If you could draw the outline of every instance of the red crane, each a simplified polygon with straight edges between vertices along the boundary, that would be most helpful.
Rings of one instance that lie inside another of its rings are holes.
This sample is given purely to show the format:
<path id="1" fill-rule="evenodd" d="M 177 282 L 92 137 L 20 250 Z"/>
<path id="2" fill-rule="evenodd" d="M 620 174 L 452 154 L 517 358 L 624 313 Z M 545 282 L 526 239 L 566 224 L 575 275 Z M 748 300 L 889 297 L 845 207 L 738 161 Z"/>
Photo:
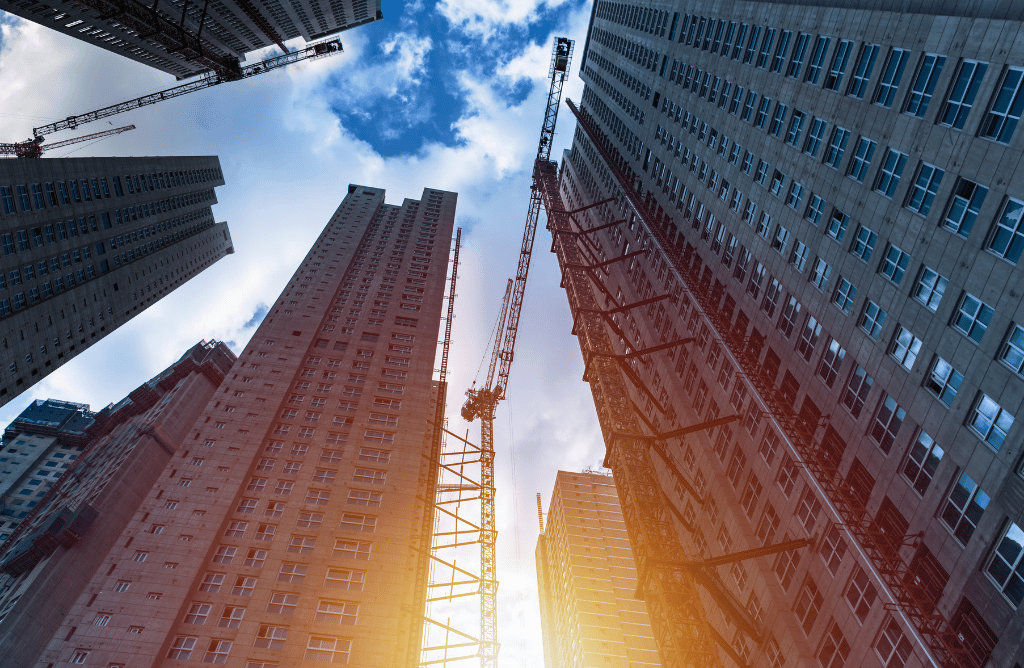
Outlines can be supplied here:
<path id="1" fill-rule="evenodd" d="M 136 129 L 136 125 L 128 125 L 61 141 L 43 146 L 44 137 L 40 136 L 33 139 L 18 143 L 0 143 L 0 155 L 13 155 L 20 158 L 39 158 L 43 152 L 82 142 L 114 135 Z"/>

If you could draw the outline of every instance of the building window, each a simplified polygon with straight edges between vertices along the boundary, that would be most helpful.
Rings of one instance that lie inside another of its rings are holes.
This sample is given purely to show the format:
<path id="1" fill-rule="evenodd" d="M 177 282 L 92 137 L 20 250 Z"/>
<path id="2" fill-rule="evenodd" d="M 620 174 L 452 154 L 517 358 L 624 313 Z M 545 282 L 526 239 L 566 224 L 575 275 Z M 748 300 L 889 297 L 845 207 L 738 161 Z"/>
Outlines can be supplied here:
<path id="1" fill-rule="evenodd" d="M 950 491 L 940 516 L 942 520 L 961 544 L 966 546 L 973 534 L 990 500 L 987 494 L 965 473 L 962 472 Z"/>
<path id="2" fill-rule="evenodd" d="M 292 616 L 297 608 L 299 600 L 299 594 L 283 592 L 273 592 L 268 602 L 266 612 Z"/>
<path id="3" fill-rule="evenodd" d="M 859 417 L 861 413 L 868 394 L 873 384 L 873 378 L 869 375 L 863 367 L 858 364 L 852 372 L 848 381 L 842 400 L 843 406 L 844 404 L 854 417 Z"/>
<path id="4" fill-rule="evenodd" d="M 805 633 L 810 635 L 823 603 L 823 597 L 815 583 L 808 577 L 799 593 L 794 607 L 794 611 L 801 626 Z"/>
<path id="5" fill-rule="evenodd" d="M 865 180 L 869 166 L 877 145 L 877 143 L 865 137 L 860 137 L 855 153 L 852 159 L 848 173 L 849 176 L 859 182 L 863 182 Z"/>
<path id="6" fill-rule="evenodd" d="M 292 535 L 288 549 L 288 552 L 303 554 L 308 554 L 314 552 L 316 541 L 316 537 Z"/>
<path id="7" fill-rule="evenodd" d="M 888 198 L 892 198 L 899 183 L 902 173 L 907 161 L 907 154 L 902 153 L 888 147 L 882 166 L 879 171 L 875 186 L 875 190 Z"/>
<path id="8" fill-rule="evenodd" d="M 923 496 L 927 489 L 944 454 L 942 450 L 927 433 L 922 430 L 910 449 L 902 469 L 902 473 L 917 493 Z"/>
<path id="9" fill-rule="evenodd" d="M 830 276 L 831 268 L 823 259 L 818 257 L 813 264 L 809 280 L 811 284 L 823 292 Z"/>
<path id="10" fill-rule="evenodd" d="M 238 596 L 251 597 L 257 582 L 257 577 L 238 576 L 231 593 Z"/>
<path id="11" fill-rule="evenodd" d="M 1024 104 L 1021 97 L 1022 80 L 1024 80 L 1024 69 L 1008 67 L 1004 73 L 999 89 L 994 95 L 989 109 L 982 123 L 980 135 L 1002 143 L 1009 143 L 1020 118 Z"/>
<path id="12" fill-rule="evenodd" d="M 813 118 L 809 127 L 809 133 L 804 144 L 803 151 L 815 158 L 824 138 L 827 123 L 824 119 L 818 118 Z"/>
<path id="13" fill-rule="evenodd" d="M 846 351 L 842 348 L 837 340 L 830 338 L 827 346 L 818 365 L 816 372 L 819 378 L 823 380 L 828 387 L 832 387 L 841 367 Z"/>
<path id="14" fill-rule="evenodd" d="M 382 499 L 382 493 L 378 492 L 372 492 L 361 490 L 350 490 L 347 501 L 348 504 L 352 505 L 372 507 L 380 507 Z"/>
<path id="15" fill-rule="evenodd" d="M 987 246 L 988 250 L 999 257 L 1015 264 L 1019 261 L 1024 245 L 1024 229 L 1020 223 L 1024 217 L 1024 202 L 1008 198 L 1002 213 L 994 226 L 990 241 Z"/>
<path id="16" fill-rule="evenodd" d="M 207 603 L 193 603 L 190 607 L 184 619 L 184 624 L 205 625 L 207 619 L 212 609 L 212 605 Z"/>
<path id="17" fill-rule="evenodd" d="M 997 403 L 987 395 L 982 393 L 979 398 L 967 422 L 968 426 L 981 438 L 998 450 L 1001 446 L 1014 420 L 1014 416 L 1010 414 Z"/>
<path id="18" fill-rule="evenodd" d="M 299 584 L 303 583 L 308 570 L 308 566 L 301 564 L 284 562 L 281 567 L 277 580 L 279 581 L 290 582 Z"/>
<path id="19" fill-rule="evenodd" d="M 308 640 L 304 656 L 304 660 L 344 664 L 348 662 L 351 645 L 350 640 L 326 636 L 311 635 Z"/>
<path id="20" fill-rule="evenodd" d="M 220 620 L 217 626 L 227 628 L 239 628 L 246 610 L 244 607 L 232 606 L 225 606 Z"/>
<path id="21" fill-rule="evenodd" d="M 859 326 L 870 336 L 877 339 L 881 331 L 888 313 L 872 300 L 867 300 L 864 311 Z"/>
<path id="22" fill-rule="evenodd" d="M 826 76 L 824 81 L 823 88 L 830 90 L 840 90 L 844 74 L 853 46 L 853 42 L 849 40 L 841 40 L 833 56 L 832 63 Z"/>
<path id="23" fill-rule="evenodd" d="M 959 178 L 950 201 L 947 214 L 943 223 L 947 229 L 965 238 L 969 236 L 989 188 L 979 185 L 966 179 Z M 1011 213 L 1010 221 L 1014 220 L 1014 215 L 1019 216 L 1021 205 L 1018 204 L 1015 211 Z M 1007 206 L 1008 210 L 1013 200 L 1009 200 Z"/>
<path id="24" fill-rule="evenodd" d="M 313 621 L 326 622 L 336 624 L 352 625 L 356 624 L 359 606 L 358 603 L 339 601 L 319 600 Z"/>
<path id="25" fill-rule="evenodd" d="M 1008 336 L 1002 352 L 1000 356 L 1000 361 L 1016 373 L 1020 375 L 1024 375 L 1024 329 L 1019 324 L 1014 323 Z"/>
<path id="26" fill-rule="evenodd" d="M 354 591 L 362 591 L 365 579 L 365 573 L 361 571 L 357 571 L 344 569 L 329 568 L 326 575 L 324 586 L 330 588 L 344 589 Z"/>
<path id="27" fill-rule="evenodd" d="M 975 342 L 980 343 L 994 313 L 993 309 L 979 300 L 969 293 L 965 293 L 954 315 L 952 323 L 953 328 L 959 331 Z"/>
<path id="28" fill-rule="evenodd" d="M 860 49 L 856 62 L 847 94 L 856 98 L 861 99 L 864 97 L 868 83 L 872 74 L 874 65 L 880 48 L 879 45 L 867 44 L 863 44 Z"/>
<path id="29" fill-rule="evenodd" d="M 894 245 L 890 244 L 880 265 L 879 272 L 894 283 L 899 285 L 904 275 L 909 263 L 910 255 Z"/>
<path id="30" fill-rule="evenodd" d="M 944 171 L 927 163 L 922 163 L 918 171 L 917 177 L 911 188 L 905 207 L 924 216 L 927 216 L 944 175 Z"/>
<path id="31" fill-rule="evenodd" d="M 852 647 L 845 638 L 840 626 L 833 620 L 824 637 L 817 656 L 821 668 L 844 668 Z"/>
<path id="32" fill-rule="evenodd" d="M 1024 598 L 1024 532 L 1017 524 L 1010 522 L 1006 528 L 997 546 L 993 551 L 990 561 L 985 570 L 987 574 L 1003 594 L 1016 609 Z"/>
<path id="33" fill-rule="evenodd" d="M 822 330 L 821 324 L 812 316 L 808 314 L 797 345 L 797 350 L 806 361 L 810 361 L 813 354 L 814 348 Z"/>
<path id="34" fill-rule="evenodd" d="M 921 118 L 923 118 L 926 112 L 946 59 L 944 55 L 924 54 L 922 58 L 905 104 L 904 113 Z"/>
<path id="35" fill-rule="evenodd" d="M 833 130 L 824 158 L 824 163 L 837 170 L 842 159 L 850 134 L 849 130 L 838 127 Z"/>
<path id="36" fill-rule="evenodd" d="M 925 387 L 947 406 L 951 405 L 963 379 L 963 375 L 953 368 L 950 364 L 940 357 L 937 356 L 928 377 L 925 381 Z"/>
<path id="37" fill-rule="evenodd" d="M 877 234 L 862 225 L 858 227 L 857 235 L 854 240 L 851 252 L 866 262 L 870 259 L 874 247 L 877 242 Z"/>
<path id="38" fill-rule="evenodd" d="M 845 235 L 849 222 L 849 216 L 833 206 L 833 212 L 828 224 L 826 232 L 837 241 L 841 242 Z"/>
<path id="39" fill-rule="evenodd" d="M 877 590 L 864 569 L 858 565 L 853 573 L 845 591 L 844 596 L 859 621 L 863 624 L 877 598 Z"/>
<path id="40" fill-rule="evenodd" d="M 207 572 L 198 590 L 211 593 L 218 593 L 224 582 L 225 577 L 225 573 L 219 573 Z"/>
<path id="41" fill-rule="evenodd" d="M 804 81 L 811 84 L 817 84 L 821 72 L 824 66 L 824 60 L 827 53 L 830 42 L 830 38 L 825 36 L 818 36 L 810 59 Z"/>
<path id="42" fill-rule="evenodd" d="M 369 560 L 372 544 L 368 542 L 361 542 L 342 540 L 340 539 L 335 541 L 333 556 L 343 558 L 362 560 Z"/>
<path id="43" fill-rule="evenodd" d="M 943 277 L 933 270 L 923 264 L 918 279 L 913 290 L 912 296 L 927 307 L 930 311 L 936 311 L 943 295 L 948 282 L 946 278 Z"/>
<path id="44" fill-rule="evenodd" d="M 837 574 L 848 548 L 846 542 L 842 537 L 839 528 L 835 525 L 830 525 L 827 532 L 823 536 L 820 551 L 822 559 L 829 571 L 833 576 Z"/>
<path id="45" fill-rule="evenodd" d="M 921 340 L 916 337 L 907 329 L 901 325 L 898 325 L 893 341 L 890 347 L 889 354 L 904 366 L 907 370 L 911 370 L 922 345 Z"/>
<path id="46" fill-rule="evenodd" d="M 796 511 L 796 517 L 808 532 L 812 532 L 821 510 L 821 503 L 815 496 L 812 490 L 808 487 L 804 491 L 800 498 Z"/>
<path id="47" fill-rule="evenodd" d="M 260 625 L 254 644 L 254 647 L 279 650 L 283 649 L 287 639 L 288 631 L 287 627 L 282 627 L 267 625 Z M 260 668 L 268 668 L 273 664 L 265 664 L 260 664 Z M 249 668 L 255 662 L 250 662 L 245 668 Z"/>
<path id="48" fill-rule="evenodd" d="M 961 64 L 948 93 L 946 101 L 939 118 L 939 123 L 948 126 L 962 130 L 974 102 L 988 65 L 984 63 L 964 60 Z"/>
<path id="49" fill-rule="evenodd" d="M 894 399 L 885 393 L 880 401 L 873 420 L 869 429 L 869 435 L 878 445 L 882 451 L 888 454 L 892 446 L 906 416 L 906 411 L 898 405 Z"/>
<path id="50" fill-rule="evenodd" d="M 872 102 L 887 108 L 892 105 L 906 65 L 909 58 L 909 50 L 893 48 L 889 54 L 873 98 Z"/>
<path id="51" fill-rule="evenodd" d="M 804 122 L 806 119 L 806 114 L 799 110 L 794 110 L 786 135 L 785 142 L 793 146 L 799 148 L 799 142 Z"/>
<path id="52" fill-rule="evenodd" d="M 899 625 L 891 615 L 887 615 L 886 619 L 873 646 L 877 655 L 885 668 L 903 668 L 908 662 L 913 651 L 913 647 L 911 643 L 906 637 Z"/>

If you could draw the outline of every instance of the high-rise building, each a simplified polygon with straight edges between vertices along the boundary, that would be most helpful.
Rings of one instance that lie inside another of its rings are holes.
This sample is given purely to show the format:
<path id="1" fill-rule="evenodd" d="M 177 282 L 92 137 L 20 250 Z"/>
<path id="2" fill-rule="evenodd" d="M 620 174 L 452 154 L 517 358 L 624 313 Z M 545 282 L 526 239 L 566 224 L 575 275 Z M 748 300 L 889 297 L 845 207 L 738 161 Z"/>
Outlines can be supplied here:
<path id="1" fill-rule="evenodd" d="M 635 598 L 637 575 L 614 482 L 611 475 L 588 471 L 577 473 L 558 471 L 544 530 L 537 542 L 536 556 L 546 668 L 638 668 L 661 665 L 644 603 Z"/>
<path id="2" fill-rule="evenodd" d="M 185 439 L 191 425 L 237 359 L 224 343 L 202 341 L 191 348 L 176 362 L 117 403 L 93 414 L 85 405 L 52 400 L 34 402 L 4 431 L 0 471 L 0 492 L 2 500 L 0 560 L 0 644 L 4 649 L 6 666 L 32 666 L 137 509 L 142 499 Z"/>
<path id="3" fill-rule="evenodd" d="M 274 44 L 277 39 L 286 40 L 302 36 L 307 42 L 383 19 L 380 0 L 228 0 L 216 3 L 190 3 L 186 0 L 171 0 L 165 5 L 147 4 L 134 0 L 118 3 L 107 0 L 84 0 L 80 2 L 64 3 L 54 0 L 0 0 L 0 9 L 173 75 L 180 79 L 210 71 L 208 58 L 224 63 L 236 62 L 248 53 Z M 195 48 L 194 44 L 202 44 L 202 57 Z"/>
<path id="4" fill-rule="evenodd" d="M 233 250 L 228 224 L 215 222 L 211 206 L 216 202 L 215 187 L 224 183 L 217 157 L 77 158 L 7 160 L 0 163 L 0 319 L 0 406 L 6 403 L 125 322 Z"/>
<path id="5" fill-rule="evenodd" d="M 426 189 L 421 201 L 407 200 L 400 206 L 385 204 L 383 189 L 353 186 L 226 377 L 191 425 L 186 435 L 96 569 L 83 577 L 84 586 L 37 660 L 42 665 L 184 666 L 202 662 L 265 667 L 346 663 L 360 667 L 418 665 L 431 539 L 431 497 L 425 492 L 437 475 L 437 461 L 431 457 L 437 388 L 432 376 L 457 195 Z"/>
<path id="6" fill-rule="evenodd" d="M 595 303 L 608 310 L 605 338 L 618 354 L 655 349 L 620 361 L 624 397 L 595 393 L 639 568 L 653 574 L 640 580 L 666 665 L 681 665 L 682 651 L 720 653 L 730 661 L 759 666 L 1015 666 L 1024 656 L 1018 633 L 1024 596 L 1024 492 L 1019 445 L 1024 414 L 1024 281 L 1019 264 L 1024 243 L 1024 170 L 1020 168 L 1024 131 L 1016 133 L 1023 106 L 1022 6 L 910 1 L 891 12 L 880 2 L 778 1 L 599 2 L 595 2 L 580 70 L 585 83 L 573 146 L 562 166 L 561 192 L 567 211 L 615 198 L 576 217 L 583 228 L 610 225 L 592 234 L 591 264 L 610 261 Z M 670 619 L 699 619 L 680 596 L 694 582 L 710 627 L 704 649 L 679 641 Z M 698 570 L 682 564 L 806 538 L 815 544 Z M 642 518 L 670 522 L 685 558 L 660 549 Z M 660 490 L 618 481 L 627 470 L 650 471 Z M 606 370 L 607 351 L 586 348 L 591 377 Z M 635 433 L 613 419 L 623 405 L 635 416 Z"/>

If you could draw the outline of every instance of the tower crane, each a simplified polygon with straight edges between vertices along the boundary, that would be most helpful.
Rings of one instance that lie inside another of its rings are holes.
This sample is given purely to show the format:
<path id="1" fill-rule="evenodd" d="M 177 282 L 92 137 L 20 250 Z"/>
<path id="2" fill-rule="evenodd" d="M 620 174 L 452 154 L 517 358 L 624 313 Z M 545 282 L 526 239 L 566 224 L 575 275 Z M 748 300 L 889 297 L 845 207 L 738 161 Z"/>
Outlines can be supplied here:
<path id="1" fill-rule="evenodd" d="M 76 128 L 80 125 L 98 120 L 225 83 L 249 78 L 299 62 L 334 55 L 344 50 L 339 39 L 332 38 L 307 44 L 304 48 L 257 62 L 231 71 L 211 71 L 187 83 L 81 114 L 69 116 L 65 119 L 32 129 L 34 138 L 25 142 L 1 145 L 14 148 L 5 152 L 18 155 L 35 156 L 36 149 L 31 145 L 39 146 L 47 135 L 64 130 Z"/>
<path id="2" fill-rule="evenodd" d="M 118 134 L 135 129 L 136 125 L 130 125 L 81 136 L 42 146 L 43 141 L 42 137 L 18 143 L 0 143 L 0 155 L 13 155 L 20 158 L 39 158 L 44 150 L 51 150 L 74 144 Z"/>
<path id="3" fill-rule="evenodd" d="M 484 387 L 467 389 L 467 400 L 462 409 L 462 416 L 469 422 L 479 418 L 481 423 L 480 461 L 481 473 L 480 489 L 481 519 L 480 531 L 481 559 L 480 587 L 481 609 L 480 652 L 481 668 L 496 668 L 498 655 L 496 600 L 497 586 L 495 548 L 496 544 L 493 422 L 497 403 L 504 399 L 514 352 L 537 224 L 542 204 L 542 194 L 535 185 L 532 191 L 515 279 L 508 285 L 496 334 L 487 378 Z M 571 39 L 559 37 L 555 40 L 549 74 L 551 80 L 534 169 L 535 183 L 537 165 L 548 163 L 564 83 L 567 77 L 574 43 Z"/>

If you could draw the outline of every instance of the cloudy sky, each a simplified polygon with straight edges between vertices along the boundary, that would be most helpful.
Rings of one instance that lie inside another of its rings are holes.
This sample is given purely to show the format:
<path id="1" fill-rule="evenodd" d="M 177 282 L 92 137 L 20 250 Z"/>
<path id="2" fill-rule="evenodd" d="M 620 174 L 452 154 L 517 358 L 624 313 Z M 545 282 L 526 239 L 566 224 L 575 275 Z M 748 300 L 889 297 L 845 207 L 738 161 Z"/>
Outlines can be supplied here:
<path id="1" fill-rule="evenodd" d="M 227 184 L 217 189 L 216 220 L 228 221 L 237 250 L 0 410 L 0 425 L 7 425 L 31 400 L 50 397 L 88 403 L 95 410 L 122 398 L 201 339 L 225 340 L 238 353 L 254 332 L 261 309 L 273 302 L 353 182 L 386 188 L 389 204 L 421 196 L 423 186 L 459 192 L 456 224 L 464 229 L 453 337 L 449 415 L 455 432 L 466 428 L 458 417 L 463 392 L 476 374 L 508 277 L 514 275 L 529 196 L 530 177 L 548 86 L 547 74 L 553 36 L 570 36 L 582 47 L 590 6 L 582 0 L 420 0 L 406 4 L 384 0 L 384 20 L 342 35 L 345 53 L 183 97 L 110 119 L 114 125 L 136 124 L 137 131 L 57 151 L 48 156 L 218 155 Z M 500 635 L 503 666 L 535 666 L 541 663 L 533 553 L 537 532 L 535 493 L 542 492 L 546 509 L 556 471 L 599 466 L 603 449 L 590 395 L 581 380 L 582 366 L 547 233 L 540 223 L 509 393 L 497 416 Z M 9 142 L 28 138 L 34 126 L 174 85 L 172 77 L 0 11 L 0 137 Z M 574 124 L 563 104 L 553 157 L 570 144 Z M 578 102 L 582 88 L 575 64 L 565 95 Z M 77 131 L 82 134 L 111 127 L 102 121 Z M 274 55 L 277 48 L 251 57 Z"/>

